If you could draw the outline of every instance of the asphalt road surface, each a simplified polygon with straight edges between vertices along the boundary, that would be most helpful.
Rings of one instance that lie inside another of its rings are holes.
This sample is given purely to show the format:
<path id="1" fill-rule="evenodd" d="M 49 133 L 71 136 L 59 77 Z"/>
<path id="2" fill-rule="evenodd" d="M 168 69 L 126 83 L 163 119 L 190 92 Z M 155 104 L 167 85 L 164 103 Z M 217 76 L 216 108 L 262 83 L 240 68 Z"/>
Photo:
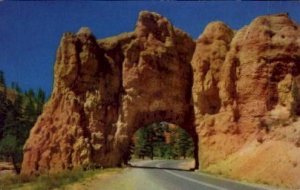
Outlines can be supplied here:
<path id="1" fill-rule="evenodd" d="M 252 184 L 248 184 L 213 176 L 198 172 L 191 171 L 182 165 L 187 161 L 169 160 L 147 160 L 132 162 L 132 166 L 123 170 L 119 173 L 105 180 L 93 180 L 90 182 L 85 183 L 85 189 L 90 190 L 272 190 L 276 189 L 274 188 Z"/>

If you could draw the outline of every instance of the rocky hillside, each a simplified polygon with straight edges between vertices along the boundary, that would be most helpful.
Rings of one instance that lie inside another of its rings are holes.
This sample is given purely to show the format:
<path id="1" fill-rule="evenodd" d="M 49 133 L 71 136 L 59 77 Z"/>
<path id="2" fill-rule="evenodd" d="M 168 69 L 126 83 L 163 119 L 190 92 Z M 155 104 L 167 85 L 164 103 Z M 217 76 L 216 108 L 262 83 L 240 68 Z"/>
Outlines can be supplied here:
<path id="1" fill-rule="evenodd" d="M 173 26 L 166 18 L 154 13 L 144 11 L 140 14 L 134 31 L 105 39 L 97 40 L 88 28 L 81 28 L 77 34 L 69 33 L 64 34 L 57 52 L 55 67 L 55 82 L 51 98 L 33 129 L 24 149 L 23 173 L 30 174 L 48 171 L 52 172 L 79 167 L 120 165 L 133 134 L 137 129 L 153 122 L 166 121 L 180 126 L 190 133 L 195 142 L 201 169 L 205 171 L 238 179 L 296 188 L 300 188 L 300 147 L 300 33 L 299 26 L 285 14 L 262 16 L 255 19 L 248 25 L 237 31 L 232 30 L 223 22 L 213 22 L 208 25 L 198 39 L 194 41 L 184 32 Z"/>

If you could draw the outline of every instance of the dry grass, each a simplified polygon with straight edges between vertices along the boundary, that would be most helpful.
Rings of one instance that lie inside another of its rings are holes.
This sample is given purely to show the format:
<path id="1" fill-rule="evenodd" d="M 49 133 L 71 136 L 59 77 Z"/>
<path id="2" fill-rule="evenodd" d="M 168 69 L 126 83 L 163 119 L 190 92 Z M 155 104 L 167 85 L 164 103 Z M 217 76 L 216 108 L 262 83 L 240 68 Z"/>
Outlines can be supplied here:
<path id="1" fill-rule="evenodd" d="M 4 189 L 7 190 L 13 189 L 26 190 L 47 190 L 58 189 L 70 184 L 80 181 L 98 174 L 104 173 L 112 171 L 117 169 L 104 169 L 90 170 L 86 171 L 79 169 L 76 170 L 68 171 L 61 172 L 56 174 L 42 175 L 37 177 L 33 176 L 19 175 L 5 175 L 1 177 L 0 178 L 0 190 Z"/>

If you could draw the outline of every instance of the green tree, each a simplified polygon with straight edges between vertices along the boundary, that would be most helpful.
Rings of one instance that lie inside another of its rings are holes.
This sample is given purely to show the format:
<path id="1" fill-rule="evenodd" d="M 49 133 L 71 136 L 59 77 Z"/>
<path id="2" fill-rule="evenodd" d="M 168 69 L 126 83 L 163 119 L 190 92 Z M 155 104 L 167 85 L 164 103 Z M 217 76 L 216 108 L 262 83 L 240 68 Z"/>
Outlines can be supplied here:
<path id="1" fill-rule="evenodd" d="M 9 101 L 8 101 L 4 92 L 0 91 L 0 140 L 3 136 L 4 128 L 4 123 L 9 107 Z"/>
<path id="2" fill-rule="evenodd" d="M 193 153 L 194 147 L 193 141 L 189 134 L 184 130 L 180 128 L 172 128 L 170 129 L 167 123 L 162 122 L 160 123 L 154 123 L 138 130 L 136 134 L 135 149 L 134 154 L 140 158 L 144 158 L 146 156 L 151 158 L 158 157 L 168 159 L 174 159 L 182 157 L 184 158 L 189 157 L 193 157 Z M 169 139 L 166 143 L 166 136 L 168 133 Z"/>
<path id="3" fill-rule="evenodd" d="M 167 140 L 165 139 L 166 125 L 163 123 L 155 123 L 150 126 L 149 126 L 152 133 L 153 138 L 151 143 L 153 146 L 153 156 L 159 157 L 163 158 L 165 156 L 165 152 L 167 147 L 165 141 Z"/>
<path id="4" fill-rule="evenodd" d="M 8 99 L 5 92 L 0 90 L 0 159 L 3 158 L 10 160 L 13 164 L 16 171 L 18 174 L 20 171 L 20 166 L 22 161 L 23 151 L 22 153 L 23 146 L 25 142 L 28 137 L 30 129 L 32 128 L 38 116 L 42 111 L 43 105 L 45 101 L 45 93 L 40 88 L 36 93 L 32 90 L 27 91 L 26 93 L 22 93 L 21 89 L 17 83 L 12 83 L 12 87 L 17 91 L 16 97 L 13 102 Z M 0 80 L 4 81 L 4 76 L 0 72 Z M 1 79 L 1 75 L 3 76 L 3 80 Z"/>
<path id="5" fill-rule="evenodd" d="M 6 86 L 5 81 L 4 73 L 1 69 L 0 71 L 0 86 L 3 85 L 1 86 Z"/>
<path id="6" fill-rule="evenodd" d="M 12 162 L 17 173 L 21 172 L 20 171 L 20 165 L 22 158 L 22 148 L 24 143 L 26 139 L 26 134 L 24 134 L 23 125 L 20 119 L 19 110 L 12 109 L 7 112 L 7 114 L 4 123 L 3 139 L 0 142 L 0 154 L 3 156 L 10 158 Z"/>
<path id="7" fill-rule="evenodd" d="M 24 112 L 24 116 L 26 120 L 32 124 L 35 122 L 37 116 L 37 112 L 34 100 L 30 98 L 29 98 L 26 103 L 25 105 Z"/>
<path id="8" fill-rule="evenodd" d="M 165 156 L 164 158 L 171 159 L 176 159 L 178 156 L 176 152 L 174 146 L 175 148 L 175 144 L 177 139 L 177 130 L 178 130 L 177 128 L 173 129 L 169 129 L 169 128 L 168 126 L 167 131 L 170 135 L 170 138 L 166 149 Z"/>
<path id="9" fill-rule="evenodd" d="M 131 156 L 134 152 L 135 148 L 134 150 L 134 143 L 131 141 L 129 144 L 127 151 L 126 149 L 123 155 L 123 161 L 125 165 L 128 165 L 129 159 L 130 161 L 132 157 Z"/>
<path id="10" fill-rule="evenodd" d="M 22 146 L 20 146 L 20 142 L 18 140 L 16 136 L 12 135 L 6 135 L 5 137 L 0 140 L 0 151 L 1 155 L 5 156 L 11 159 L 12 162 L 15 170 L 18 173 L 20 173 L 21 163 L 23 154 L 22 150 Z"/>
<path id="11" fill-rule="evenodd" d="M 191 138 L 187 132 L 180 128 L 178 128 L 177 137 L 174 146 L 176 152 L 179 157 L 183 157 L 184 159 L 188 156 L 192 156 L 193 152 L 193 147 L 194 147 L 192 138 Z"/>
<path id="12" fill-rule="evenodd" d="M 45 104 L 46 98 L 45 92 L 40 88 L 39 87 L 36 97 L 36 103 L 37 101 L 36 111 L 37 115 L 40 115 L 42 113 L 44 104 Z"/>
<path id="13" fill-rule="evenodd" d="M 156 156 L 161 157 L 163 156 L 165 147 L 164 146 L 165 139 L 164 134 L 164 130 L 165 132 L 164 126 L 159 123 L 154 123 L 150 125 L 149 125 L 138 130 L 136 134 L 136 142 L 135 149 L 134 153 L 140 158 L 144 158 L 146 156 L 151 158 L 152 159 Z"/>
<path id="14" fill-rule="evenodd" d="M 144 159 L 147 154 L 147 148 L 146 150 L 148 131 L 145 129 L 147 128 L 141 128 L 143 129 L 139 129 L 136 134 L 136 139 L 134 153 L 136 155 L 140 158 Z"/>
<path id="15" fill-rule="evenodd" d="M 0 70 L 0 86 L 4 87 L 2 90 L 0 87 L 0 140 L 3 136 L 4 128 L 4 122 L 8 111 L 11 107 L 11 101 L 7 99 L 6 88 L 4 75 L 3 71 Z"/>
<path id="16" fill-rule="evenodd" d="M 12 82 L 11 85 L 11 89 L 12 89 L 21 94 L 22 92 L 22 91 L 18 83 L 16 82 Z"/>

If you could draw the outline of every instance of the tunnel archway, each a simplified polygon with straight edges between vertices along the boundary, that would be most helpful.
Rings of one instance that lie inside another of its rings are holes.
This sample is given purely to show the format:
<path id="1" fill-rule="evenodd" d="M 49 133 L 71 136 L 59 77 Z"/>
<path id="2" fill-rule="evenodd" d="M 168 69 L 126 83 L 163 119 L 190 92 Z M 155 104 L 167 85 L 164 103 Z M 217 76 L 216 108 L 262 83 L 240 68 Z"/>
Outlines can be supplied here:
<path id="1" fill-rule="evenodd" d="M 184 112 L 178 113 L 171 109 L 167 111 L 164 111 L 140 112 L 136 113 L 133 117 L 131 114 L 132 119 L 126 118 L 127 123 L 123 124 L 124 125 L 118 129 L 123 129 L 116 133 L 119 137 L 123 135 L 124 139 L 116 145 L 119 147 L 119 152 L 122 152 L 122 162 L 127 163 L 130 152 L 130 144 L 132 139 L 133 139 L 136 132 L 146 126 L 156 123 L 162 122 L 172 124 L 178 127 L 186 132 L 192 139 L 194 148 L 193 155 L 195 162 L 194 168 L 197 169 L 199 168 L 199 159 L 198 150 L 199 152 L 198 143 L 198 136 L 196 132 L 196 128 L 194 127 L 193 118 L 193 110 L 187 110 Z M 173 106 L 177 106 L 175 103 Z M 128 113 L 127 116 L 130 116 Z"/>
<path id="2" fill-rule="evenodd" d="M 193 164 L 193 168 L 188 168 L 191 169 L 198 168 L 196 160 L 197 160 L 197 145 L 195 140 L 186 130 L 181 127 L 171 123 L 165 122 L 157 122 L 142 126 L 136 130 L 130 143 L 129 148 L 127 153 L 125 153 L 124 161 L 127 165 L 127 161 L 134 160 L 154 159 L 167 160 L 183 160 L 187 159 L 189 164 L 191 160 Z"/>

